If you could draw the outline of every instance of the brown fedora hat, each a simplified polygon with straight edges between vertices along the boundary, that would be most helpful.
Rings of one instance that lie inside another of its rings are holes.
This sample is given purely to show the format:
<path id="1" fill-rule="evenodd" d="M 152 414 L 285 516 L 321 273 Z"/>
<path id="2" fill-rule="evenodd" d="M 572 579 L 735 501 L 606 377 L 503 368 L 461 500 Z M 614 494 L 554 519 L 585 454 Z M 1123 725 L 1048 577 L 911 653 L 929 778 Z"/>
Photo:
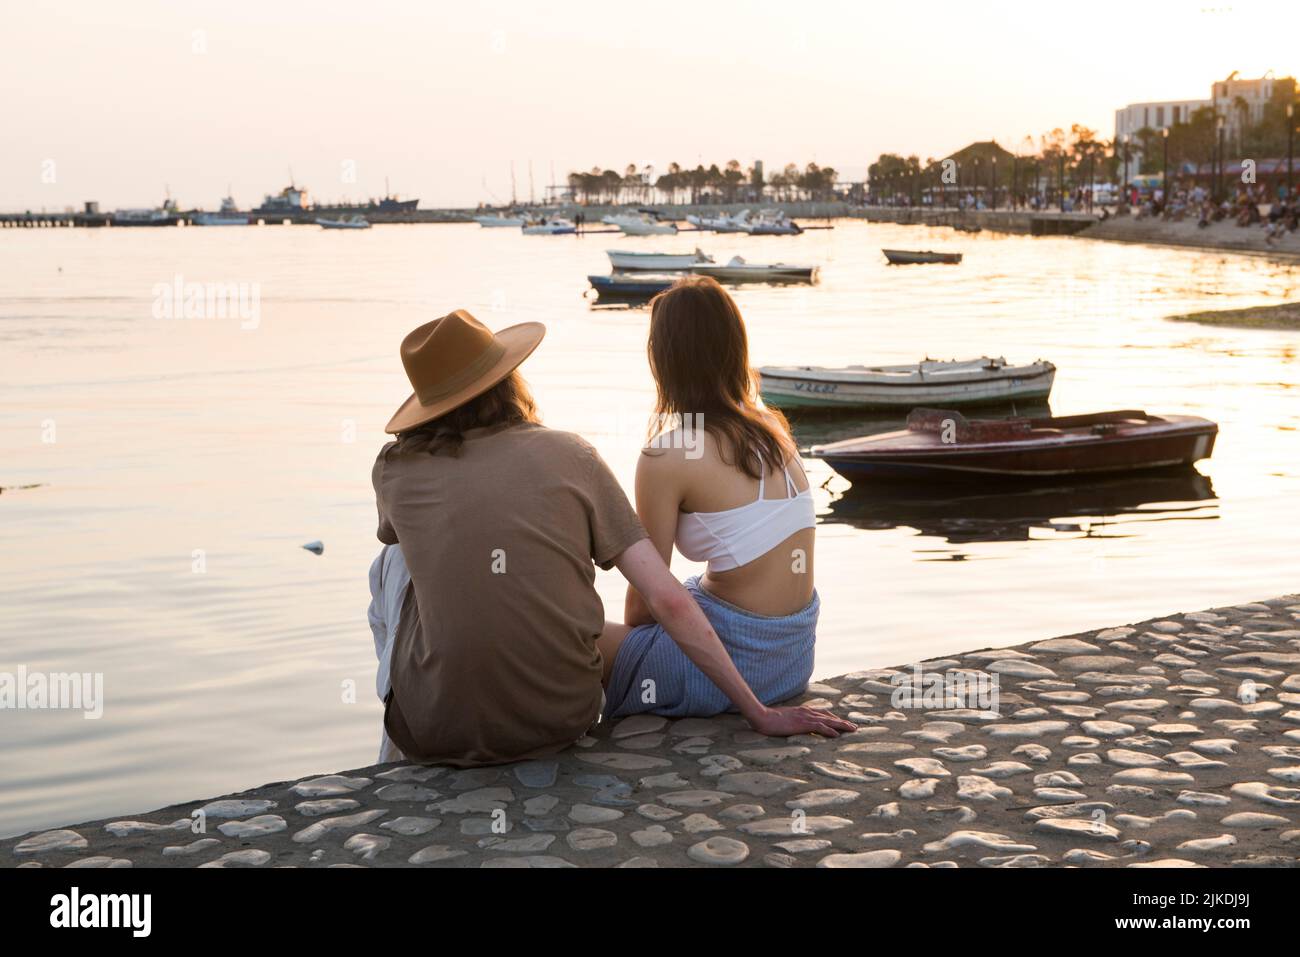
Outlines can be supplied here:
<path id="1" fill-rule="evenodd" d="M 465 310 L 457 309 L 445 316 L 416 328 L 404 338 L 400 350 L 403 365 L 414 392 L 391 418 L 384 431 L 394 434 L 409 430 L 439 417 L 487 391 L 504 379 L 533 352 L 544 336 L 546 327 L 540 322 L 528 322 L 509 327 L 494 334 Z"/>

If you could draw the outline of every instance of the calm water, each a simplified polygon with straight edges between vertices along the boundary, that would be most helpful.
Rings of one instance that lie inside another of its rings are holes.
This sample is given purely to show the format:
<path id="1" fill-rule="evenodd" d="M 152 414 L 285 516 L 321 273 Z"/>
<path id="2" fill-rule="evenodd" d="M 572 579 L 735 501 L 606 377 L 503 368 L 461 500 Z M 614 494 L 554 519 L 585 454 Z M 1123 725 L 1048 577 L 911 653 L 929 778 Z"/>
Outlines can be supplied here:
<path id="1" fill-rule="evenodd" d="M 532 237 L 474 226 L 386 226 L 355 234 L 296 228 L 0 232 L 0 592 L 0 670 L 103 672 L 107 705 L 99 721 L 60 711 L 0 712 L 0 834 L 128 812 L 374 760 L 380 708 L 374 696 L 365 571 L 376 549 L 369 471 L 386 419 L 408 392 L 395 349 L 409 328 L 461 305 L 495 327 L 532 319 L 548 323 L 549 337 L 525 367 L 550 425 L 587 434 L 629 488 L 652 392 L 644 357 L 645 311 L 592 311 L 583 297 L 586 274 L 608 271 L 605 248 L 703 248 L 720 261 L 738 252 L 755 261 L 819 262 L 820 285 L 738 291 L 756 361 L 836 364 L 1005 354 L 1011 360 L 1051 359 L 1060 367 L 1051 410 L 1066 414 L 1125 406 L 1208 415 L 1223 427 L 1215 455 L 1196 478 L 1117 481 L 1072 492 L 928 499 L 915 494 L 843 498 L 846 483 L 810 462 L 821 518 L 816 575 L 824 603 L 816 672 L 823 676 L 1296 590 L 1295 500 L 1300 491 L 1300 336 L 1167 323 L 1169 313 L 1295 299 L 1300 267 L 1261 258 L 1050 238 L 963 236 L 941 229 L 844 223 L 799 237 Z M 238 319 L 154 319 L 155 285 L 184 282 L 243 282 L 260 294 L 260 324 L 243 330 Z M 885 267 L 881 246 L 964 250 L 960 267 Z M 598 579 L 612 616 L 621 610 L 621 580 L 612 572 Z M 824 427 L 799 430 L 803 444 L 829 437 Z M 326 547 L 319 557 L 298 546 L 318 538 Z"/>

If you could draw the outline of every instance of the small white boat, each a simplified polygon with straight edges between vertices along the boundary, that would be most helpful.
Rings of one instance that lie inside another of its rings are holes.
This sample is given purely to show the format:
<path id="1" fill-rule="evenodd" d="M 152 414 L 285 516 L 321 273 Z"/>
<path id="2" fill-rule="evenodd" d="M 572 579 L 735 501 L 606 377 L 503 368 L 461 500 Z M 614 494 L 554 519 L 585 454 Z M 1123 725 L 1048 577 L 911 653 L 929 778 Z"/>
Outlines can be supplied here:
<path id="1" fill-rule="evenodd" d="M 703 263 L 690 266 L 691 270 L 694 274 L 709 276 L 721 282 L 811 282 L 815 280 L 817 267 L 779 263 L 771 264 L 748 263 L 741 256 L 735 256 L 726 264 Z"/>
<path id="2" fill-rule="evenodd" d="M 743 210 L 731 216 L 723 213 L 713 217 L 694 215 L 687 215 L 687 222 L 700 229 L 723 233 L 747 233 L 752 228 L 749 219 L 749 210 Z"/>
<path id="3" fill-rule="evenodd" d="M 372 227 L 369 221 L 359 214 L 351 214 L 336 219 L 324 218 L 317 218 L 316 223 L 325 229 L 368 229 Z"/>
<path id="4" fill-rule="evenodd" d="M 752 235 L 797 235 L 802 233 L 803 229 L 795 222 L 787 217 L 785 213 L 778 209 L 761 210 L 759 215 L 748 222 L 748 227 L 746 231 Z"/>
<path id="5" fill-rule="evenodd" d="M 713 259 L 697 248 L 693 253 L 677 254 L 612 250 L 606 250 L 612 267 L 615 271 L 641 271 L 664 272 L 687 271 L 697 264 L 713 263 Z"/>
<path id="6" fill-rule="evenodd" d="M 522 230 L 522 235 L 548 235 L 571 234 L 576 233 L 576 227 L 574 223 L 564 218 L 554 218 L 549 220 L 545 219 L 523 225 Z"/>
<path id="7" fill-rule="evenodd" d="M 472 217 L 481 227 L 488 228 L 521 227 L 525 225 L 525 219 L 521 216 L 514 216 L 494 214 L 485 214 Z"/>
<path id="8" fill-rule="evenodd" d="M 602 217 L 602 222 L 608 225 L 616 226 L 626 235 L 675 235 L 679 229 L 674 223 L 661 221 L 654 212 L 642 212 L 634 214 L 612 214 Z"/>
<path id="9" fill-rule="evenodd" d="M 239 211 L 235 201 L 232 197 L 228 196 L 221 201 L 219 212 L 212 213 L 206 212 L 197 214 L 192 221 L 198 226 L 245 226 L 250 224 L 250 217 L 248 213 Z"/>
<path id="10" fill-rule="evenodd" d="M 1045 400 L 1050 394 L 1056 369 L 1051 362 L 1040 360 L 1024 366 L 1010 366 L 1004 358 L 983 357 L 972 360 L 924 360 L 916 364 L 868 367 L 859 365 L 837 368 L 811 366 L 761 367 L 761 393 L 765 402 L 782 408 L 903 409 L 937 405 L 942 407 L 999 404 L 1017 400 Z"/>

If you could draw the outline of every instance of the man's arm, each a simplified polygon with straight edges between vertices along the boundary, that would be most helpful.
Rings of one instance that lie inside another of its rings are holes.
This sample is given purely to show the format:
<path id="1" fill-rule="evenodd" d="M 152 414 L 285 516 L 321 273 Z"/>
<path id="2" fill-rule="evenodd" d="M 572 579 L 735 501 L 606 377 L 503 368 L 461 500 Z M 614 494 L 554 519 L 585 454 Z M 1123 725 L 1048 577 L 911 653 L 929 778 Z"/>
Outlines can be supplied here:
<path id="1" fill-rule="evenodd" d="M 738 671 L 697 603 L 674 577 L 651 541 L 643 539 L 628 548 L 615 560 L 615 564 L 645 602 L 651 613 L 692 662 L 729 698 L 754 729 L 765 734 L 779 736 L 813 733 L 834 737 L 857 726 L 826 711 L 806 707 L 770 708 L 759 701 Z"/>
<path id="2" fill-rule="evenodd" d="M 675 539 L 681 497 L 675 478 L 675 472 L 670 467 L 663 450 L 643 450 L 638 459 L 635 482 L 635 499 L 638 518 L 665 565 L 670 565 Z M 656 619 L 643 597 L 633 585 L 629 584 L 625 599 L 624 623 L 630 626 L 654 623 Z"/>

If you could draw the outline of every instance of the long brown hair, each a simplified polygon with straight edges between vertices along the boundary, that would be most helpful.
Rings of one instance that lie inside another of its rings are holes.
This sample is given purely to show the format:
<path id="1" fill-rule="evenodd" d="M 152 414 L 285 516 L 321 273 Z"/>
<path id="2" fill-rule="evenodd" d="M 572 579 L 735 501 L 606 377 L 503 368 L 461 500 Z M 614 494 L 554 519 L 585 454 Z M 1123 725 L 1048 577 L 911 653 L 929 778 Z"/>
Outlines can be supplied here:
<path id="1" fill-rule="evenodd" d="M 535 402 L 527 383 L 516 369 L 503 380 L 484 393 L 431 421 L 399 434 L 389 452 L 399 454 L 423 452 L 433 455 L 445 454 L 454 457 L 459 454 L 465 433 L 471 429 L 519 423 L 536 423 L 540 421 Z"/>
<path id="2" fill-rule="evenodd" d="M 784 416 L 777 410 L 760 407 L 756 377 L 749 364 L 747 336 L 741 313 L 730 295 L 712 277 L 684 277 L 653 299 L 647 353 L 657 389 L 656 412 L 659 421 L 697 416 L 718 442 L 723 462 L 736 467 L 755 480 L 761 478 L 764 471 L 798 456 Z"/>

